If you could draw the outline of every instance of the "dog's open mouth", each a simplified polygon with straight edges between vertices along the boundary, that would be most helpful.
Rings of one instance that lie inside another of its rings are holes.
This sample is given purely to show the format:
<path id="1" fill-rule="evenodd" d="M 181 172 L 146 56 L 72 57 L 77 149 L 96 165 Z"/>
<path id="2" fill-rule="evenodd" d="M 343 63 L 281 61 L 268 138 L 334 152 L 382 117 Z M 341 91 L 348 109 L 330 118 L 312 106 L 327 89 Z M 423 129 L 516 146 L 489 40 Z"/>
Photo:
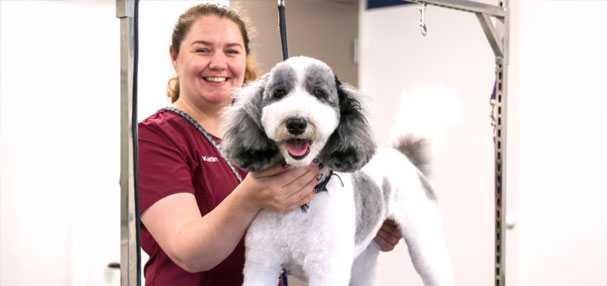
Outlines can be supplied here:
<path id="1" fill-rule="evenodd" d="M 297 160 L 302 159 L 307 156 L 310 151 L 310 147 L 311 141 L 303 139 L 291 139 L 287 140 L 287 150 L 290 156 L 295 159 Z"/>

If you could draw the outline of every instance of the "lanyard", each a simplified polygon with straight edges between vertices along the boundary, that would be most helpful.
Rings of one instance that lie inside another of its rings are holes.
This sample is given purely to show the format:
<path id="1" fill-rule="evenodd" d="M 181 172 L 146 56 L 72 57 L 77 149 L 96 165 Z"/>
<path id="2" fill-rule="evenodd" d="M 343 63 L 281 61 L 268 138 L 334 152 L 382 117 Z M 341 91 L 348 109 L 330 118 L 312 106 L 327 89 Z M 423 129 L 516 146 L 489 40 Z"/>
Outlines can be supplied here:
<path id="1" fill-rule="evenodd" d="M 215 141 L 194 119 L 184 112 L 175 108 L 171 107 L 165 107 L 160 110 L 167 110 L 175 113 L 181 116 L 187 120 L 197 128 L 202 134 L 213 146 L 218 152 L 221 157 L 221 151 L 220 153 L 219 147 Z M 222 157 L 232 171 L 239 183 L 242 182 L 242 178 L 233 165 Z"/>

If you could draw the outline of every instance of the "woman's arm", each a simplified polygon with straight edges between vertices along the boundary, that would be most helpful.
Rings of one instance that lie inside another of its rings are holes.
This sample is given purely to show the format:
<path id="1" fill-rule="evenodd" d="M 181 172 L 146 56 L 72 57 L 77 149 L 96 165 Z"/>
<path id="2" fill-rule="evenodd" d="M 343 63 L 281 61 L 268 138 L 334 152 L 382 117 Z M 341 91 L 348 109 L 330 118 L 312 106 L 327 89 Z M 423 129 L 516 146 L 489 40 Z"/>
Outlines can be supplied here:
<path id="1" fill-rule="evenodd" d="M 278 166 L 256 173 L 249 173 L 240 185 L 221 203 L 213 210 L 204 216 L 200 214 L 194 195 L 190 193 L 180 193 L 171 195 L 159 200 L 151 206 L 142 214 L 141 219 L 143 223 L 167 255 L 178 265 L 185 270 L 193 273 L 212 269 L 227 257 L 234 249 L 243 236 L 250 223 L 262 208 L 281 213 L 293 210 L 310 201 L 314 195 L 314 187 L 317 183 L 315 178 L 318 173 L 318 167 L 311 165 L 307 167 L 289 170 Z"/>

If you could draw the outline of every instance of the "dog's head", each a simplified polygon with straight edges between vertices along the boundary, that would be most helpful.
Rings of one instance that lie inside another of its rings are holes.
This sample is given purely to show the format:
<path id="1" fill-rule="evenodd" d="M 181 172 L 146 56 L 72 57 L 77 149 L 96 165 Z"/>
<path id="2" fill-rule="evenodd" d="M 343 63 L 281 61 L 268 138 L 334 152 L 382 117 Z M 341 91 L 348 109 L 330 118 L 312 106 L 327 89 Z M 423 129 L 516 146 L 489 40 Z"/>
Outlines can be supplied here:
<path id="1" fill-rule="evenodd" d="M 357 91 L 351 87 L 340 82 L 329 67 L 321 61 L 306 57 L 294 57 L 278 64 L 258 80 L 247 85 L 236 92 L 234 104 L 224 112 L 225 120 L 222 154 L 227 160 L 248 171 L 256 171 L 265 169 L 283 160 L 291 166 L 306 166 L 316 157 L 328 167 L 336 171 L 349 172 L 357 170 L 367 163 L 375 151 L 375 146 L 370 128 L 365 118 Z"/>

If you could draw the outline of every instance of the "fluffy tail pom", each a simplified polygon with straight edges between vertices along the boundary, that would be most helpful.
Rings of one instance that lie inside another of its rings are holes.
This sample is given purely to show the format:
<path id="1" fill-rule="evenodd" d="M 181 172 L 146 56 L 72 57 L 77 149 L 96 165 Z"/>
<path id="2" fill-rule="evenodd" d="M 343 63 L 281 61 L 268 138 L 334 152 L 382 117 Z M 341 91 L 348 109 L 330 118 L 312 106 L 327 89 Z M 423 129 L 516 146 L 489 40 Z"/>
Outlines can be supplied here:
<path id="1" fill-rule="evenodd" d="M 403 93 L 401 97 L 401 103 L 396 121 L 392 129 L 391 136 L 394 147 L 407 156 L 424 174 L 428 175 L 429 167 L 429 158 L 431 154 L 440 149 L 445 144 L 449 128 L 457 124 L 463 118 L 463 110 L 459 99 L 455 91 L 447 88 L 442 84 L 434 84 L 427 85 L 415 91 L 410 95 Z"/>

